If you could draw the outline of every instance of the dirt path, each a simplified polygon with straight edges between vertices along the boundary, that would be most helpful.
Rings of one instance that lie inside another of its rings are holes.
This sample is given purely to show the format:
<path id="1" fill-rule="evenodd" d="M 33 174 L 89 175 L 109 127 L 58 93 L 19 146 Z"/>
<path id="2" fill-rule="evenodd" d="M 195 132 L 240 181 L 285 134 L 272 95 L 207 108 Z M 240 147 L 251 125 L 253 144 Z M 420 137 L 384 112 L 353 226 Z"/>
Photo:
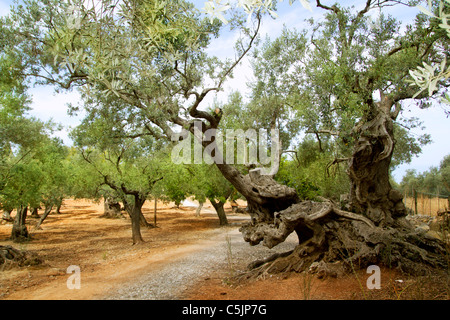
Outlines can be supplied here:
<path id="1" fill-rule="evenodd" d="M 123 284 L 117 291 L 98 298 L 107 299 L 152 299 L 160 300 L 183 299 L 188 298 L 185 293 L 198 283 L 209 279 L 213 276 L 238 272 L 237 268 L 244 266 L 248 262 L 273 254 L 275 251 L 261 246 L 251 247 L 243 241 L 242 236 L 237 227 L 233 228 L 222 228 L 210 233 L 212 237 L 197 242 L 191 245 L 184 246 L 180 254 L 173 254 L 171 258 L 162 260 L 157 266 L 143 273 L 135 280 L 127 284 Z M 277 248 L 277 250 L 291 250 L 295 245 L 294 237 Z"/>
<path id="2" fill-rule="evenodd" d="M 28 229 L 32 235 L 32 241 L 24 244 L 15 244 L 8 239 L 11 232 L 12 224 L 3 222 L 0 226 L 0 244 L 8 245 L 37 254 L 45 263 L 40 266 L 0 271 L 0 299 L 90 299 L 107 295 L 123 283 L 127 283 L 149 272 L 160 269 L 186 255 L 195 251 L 208 244 L 206 240 L 216 238 L 232 229 L 237 229 L 237 225 L 225 228 L 219 228 L 217 216 L 206 207 L 203 211 L 201 217 L 195 217 L 195 208 L 173 208 L 173 204 L 158 204 L 157 228 L 145 228 L 141 230 L 145 243 L 137 246 L 131 246 L 131 234 L 129 218 L 121 219 L 105 219 L 101 217 L 103 212 L 102 203 L 70 199 L 65 200 L 61 215 L 52 213 L 42 225 L 42 230 L 33 229 L 37 220 L 30 217 L 27 218 Z M 81 275 L 81 289 L 69 290 L 66 284 L 70 275 L 65 272 L 70 265 L 80 266 Z M 149 202 L 143 208 L 148 221 L 153 222 L 153 203 Z M 239 223 L 245 216 L 230 215 L 230 222 Z"/>

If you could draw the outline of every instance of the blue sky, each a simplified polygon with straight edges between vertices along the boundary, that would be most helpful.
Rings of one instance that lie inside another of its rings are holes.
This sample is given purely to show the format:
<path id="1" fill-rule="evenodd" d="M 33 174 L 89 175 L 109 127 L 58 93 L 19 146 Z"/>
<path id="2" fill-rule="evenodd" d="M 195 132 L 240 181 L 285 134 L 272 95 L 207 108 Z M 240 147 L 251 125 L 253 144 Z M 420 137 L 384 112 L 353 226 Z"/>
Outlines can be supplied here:
<path id="1" fill-rule="evenodd" d="M 421 134 L 425 132 L 431 135 L 433 142 L 424 147 L 421 155 L 413 159 L 411 163 L 398 167 L 393 174 L 396 181 L 400 181 L 407 169 L 416 169 L 419 173 L 428 170 L 430 166 L 438 166 L 443 157 L 450 153 L 450 125 L 450 118 L 446 118 L 442 108 L 436 105 L 426 110 L 421 110 L 412 104 L 404 109 L 411 109 L 403 113 L 407 117 L 414 116 L 422 120 L 426 131 L 413 131 L 413 134 Z M 36 87 L 29 91 L 33 98 L 31 115 L 35 116 L 45 121 L 51 119 L 61 124 L 66 128 L 58 134 L 68 144 L 72 143 L 67 135 L 69 128 L 78 125 L 82 115 L 78 117 L 70 117 L 67 113 L 67 102 L 77 103 L 79 97 L 76 91 L 55 95 L 52 87 Z M 313 17 L 319 20 L 324 11 L 313 6 L 313 12 L 304 9 L 298 1 L 289 7 L 289 1 L 285 1 L 278 5 L 278 19 L 265 18 L 262 25 L 261 34 L 263 38 L 267 35 L 273 39 L 279 35 L 284 25 L 302 30 L 306 25 L 303 20 Z M 225 84 L 225 91 L 216 97 L 220 100 L 226 99 L 229 90 L 243 89 L 252 76 L 248 61 L 244 61 L 235 72 L 235 78 Z M 234 57 L 233 47 L 236 34 L 224 33 L 220 38 L 214 41 L 209 52 L 220 57 Z M 415 8 L 409 8 L 402 6 L 396 6 L 389 9 L 390 14 L 402 21 L 408 21 L 419 11 Z M 0 0 L 0 15 L 6 15 L 13 0 Z M 358 1 L 340 1 L 344 6 L 355 5 L 357 10 L 366 1 Z M 196 7 L 203 8 L 204 0 L 194 0 Z M 336 2 L 323 0 L 324 5 Z M 377 11 L 372 13 L 376 15 Z"/>

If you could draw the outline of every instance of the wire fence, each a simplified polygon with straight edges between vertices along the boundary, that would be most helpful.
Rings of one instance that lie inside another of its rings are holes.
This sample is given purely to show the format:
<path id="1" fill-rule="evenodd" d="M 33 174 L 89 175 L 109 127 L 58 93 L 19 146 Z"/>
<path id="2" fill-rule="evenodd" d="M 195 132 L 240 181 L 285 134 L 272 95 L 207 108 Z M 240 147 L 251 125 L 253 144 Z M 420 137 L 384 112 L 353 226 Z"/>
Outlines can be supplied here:
<path id="1" fill-rule="evenodd" d="M 437 193 L 433 194 L 434 193 L 420 192 L 413 189 L 408 192 L 405 191 L 404 197 L 403 201 L 406 207 L 410 210 L 410 214 L 416 214 L 432 216 L 437 216 L 439 213 L 448 211 L 450 208 L 450 196 Z"/>

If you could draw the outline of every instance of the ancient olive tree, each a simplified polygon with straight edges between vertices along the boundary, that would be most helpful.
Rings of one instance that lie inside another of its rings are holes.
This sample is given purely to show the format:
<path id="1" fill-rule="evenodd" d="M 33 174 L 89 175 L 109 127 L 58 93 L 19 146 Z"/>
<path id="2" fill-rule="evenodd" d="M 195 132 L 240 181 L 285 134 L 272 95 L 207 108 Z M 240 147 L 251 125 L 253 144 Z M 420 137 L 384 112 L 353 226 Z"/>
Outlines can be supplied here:
<path id="1" fill-rule="evenodd" d="M 360 11 L 344 8 L 337 4 L 329 7 L 316 0 L 317 7 L 326 11 L 325 19 L 319 23 L 312 23 L 310 31 L 284 38 L 280 41 L 291 45 L 291 50 L 286 46 L 286 55 L 275 60 L 291 59 L 292 63 L 280 83 L 288 83 L 293 90 L 286 101 L 302 112 L 301 118 L 308 119 L 308 131 L 317 135 L 326 134 L 336 135 L 346 144 L 351 146 L 351 152 L 347 158 L 335 160 L 348 162 L 348 173 L 351 184 L 348 211 L 344 211 L 331 201 L 320 203 L 301 201 L 294 190 L 277 184 L 269 177 L 259 175 L 256 170 L 244 177 L 226 166 L 218 164 L 224 174 L 248 200 L 253 222 L 242 229 L 245 239 L 252 244 L 262 243 L 270 248 L 283 241 L 292 231 L 297 233 L 300 243 L 292 253 L 260 267 L 259 271 L 307 270 L 312 264 L 323 272 L 335 273 L 343 267 L 342 261 L 361 266 L 383 262 L 390 266 L 397 266 L 408 272 L 422 272 L 424 265 L 439 267 L 447 265 L 444 244 L 425 235 L 416 234 L 405 219 L 406 213 L 401 194 L 392 188 L 389 181 L 389 170 L 396 141 L 394 134 L 394 123 L 399 117 L 404 101 L 412 98 L 425 99 L 425 95 L 416 96 L 416 90 L 408 84 L 409 71 L 426 59 L 445 62 L 446 54 L 439 49 L 448 45 L 448 37 L 435 22 L 420 14 L 403 32 L 396 20 L 381 14 L 376 23 L 369 23 L 368 14 L 370 10 L 391 4 L 385 2 L 367 1 Z M 443 81 L 438 84 L 444 88 L 449 84 Z"/>
<path id="2" fill-rule="evenodd" d="M 78 85 L 89 100 L 102 101 L 101 96 L 115 97 L 126 110 L 121 123 L 127 137 L 149 135 L 170 140 L 179 127 L 199 137 L 203 147 L 215 150 L 215 163 L 220 172 L 247 200 L 252 222 L 241 229 L 245 239 L 252 244 L 261 243 L 272 248 L 294 231 L 298 235 L 299 244 L 292 253 L 260 267 L 259 271 L 304 271 L 313 265 L 326 272 L 344 268 L 345 262 L 362 265 L 384 262 L 411 272 L 420 272 L 425 264 L 438 268 L 446 265 L 441 242 L 413 232 L 404 218 L 406 213 L 400 194 L 389 185 L 389 167 L 394 147 L 393 122 L 401 112 L 401 101 L 413 97 L 413 92 L 405 81 L 408 73 L 424 59 L 444 59 L 436 50 L 436 46 L 445 46 L 448 38 L 432 23 L 422 16 L 403 32 L 392 18 L 380 17 L 380 27 L 369 27 L 367 15 L 370 10 L 391 5 L 399 1 L 367 1 L 361 10 L 345 9 L 338 5 L 327 6 L 316 0 L 317 6 L 326 11 L 324 22 L 311 26 L 314 34 L 298 54 L 303 58 L 287 74 L 297 90 L 299 103 L 308 104 L 319 119 L 316 130 L 338 133 L 351 141 L 353 150 L 349 158 L 350 196 L 350 211 L 344 211 L 330 201 L 319 202 L 302 201 L 294 189 L 277 183 L 271 175 L 262 175 L 262 167 L 242 172 L 222 157 L 215 139 L 204 139 L 209 130 L 219 129 L 224 113 L 219 110 L 209 111 L 202 107 L 207 96 L 220 91 L 236 66 L 251 50 L 261 25 L 262 11 L 245 6 L 251 18 L 246 26 L 240 19 L 233 20 L 233 26 L 240 26 L 242 36 L 236 47 L 236 59 L 224 61 L 206 55 L 205 51 L 212 37 L 217 36 L 220 25 L 218 20 L 206 21 L 192 5 L 183 1 L 102 1 L 100 5 L 84 1 L 72 1 L 73 7 L 47 0 L 36 1 L 13 12 L 14 23 L 6 24 L 18 43 L 13 50 L 30 54 L 30 67 L 26 73 L 65 88 Z M 107 110 L 111 105 L 99 103 L 96 110 Z M 216 7 L 216 17 L 222 18 L 221 8 Z M 308 90 L 302 93 L 309 81 Z"/>

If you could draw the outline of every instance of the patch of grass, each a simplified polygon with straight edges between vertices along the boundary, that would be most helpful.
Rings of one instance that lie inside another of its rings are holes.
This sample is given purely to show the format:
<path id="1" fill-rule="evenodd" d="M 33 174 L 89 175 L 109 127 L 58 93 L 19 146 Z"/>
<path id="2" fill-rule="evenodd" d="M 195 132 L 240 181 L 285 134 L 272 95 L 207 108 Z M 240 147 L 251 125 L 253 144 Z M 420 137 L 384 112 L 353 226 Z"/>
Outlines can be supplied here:
<path id="1" fill-rule="evenodd" d="M 300 282 L 300 289 L 304 300 L 310 300 L 311 298 L 311 296 L 313 285 L 314 276 L 309 272 L 306 271 L 302 273 L 302 276 Z"/>
<path id="2" fill-rule="evenodd" d="M 236 271 L 234 267 L 234 265 L 232 249 L 231 237 L 227 234 L 225 238 L 226 244 L 227 260 L 229 276 L 232 277 L 235 275 Z"/>

